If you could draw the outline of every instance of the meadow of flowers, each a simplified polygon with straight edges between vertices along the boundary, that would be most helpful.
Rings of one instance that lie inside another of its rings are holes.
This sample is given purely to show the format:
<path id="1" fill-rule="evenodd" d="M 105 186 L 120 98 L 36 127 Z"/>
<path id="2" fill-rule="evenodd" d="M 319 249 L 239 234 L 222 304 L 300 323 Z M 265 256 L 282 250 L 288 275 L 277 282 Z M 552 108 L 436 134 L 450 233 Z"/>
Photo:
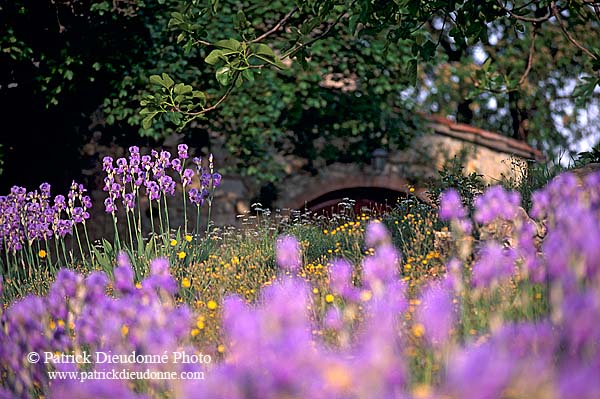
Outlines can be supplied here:
<path id="1" fill-rule="evenodd" d="M 186 172 L 165 155 L 156 154 L 138 182 L 129 179 L 131 158 L 115 168 L 107 159 L 107 210 L 118 224 L 126 214 L 131 237 L 93 245 L 74 236 L 71 249 L 64 246 L 58 226 L 85 237 L 86 192 L 75 184 L 62 209 L 45 188 L 32 195 L 18 188 L 2 199 L 3 274 L 5 291 L 11 289 L 1 316 L 0 349 L 1 398 L 482 398 L 600 398 L 600 215 L 600 174 L 590 175 L 582 181 L 570 174 L 562 174 L 532 196 L 532 207 L 525 213 L 518 193 L 496 185 L 475 198 L 472 210 L 454 189 L 443 192 L 438 210 L 409 197 L 388 215 L 343 215 L 324 221 L 307 218 L 253 220 L 248 228 L 201 232 L 194 228 L 169 226 L 163 199 L 181 187 L 184 201 L 199 207 L 211 198 L 220 181 L 209 164 L 206 172 L 195 171 L 200 183 L 183 180 Z M 203 362 L 61 363 L 30 363 L 27 357 L 31 354 L 133 353 L 149 357 L 175 353 L 197 354 Z M 50 379 L 49 372 L 100 372 L 115 368 L 129 372 L 195 373 L 203 379 L 146 378 L 111 380 Z M 161 218 L 150 237 L 142 237 L 135 209 L 141 194 L 161 204 Z M 13 288 L 21 281 L 34 281 L 39 270 L 52 281 L 48 289 L 38 286 L 34 296 Z M 179 187 L 170 176 L 170 168 L 180 174 Z M 27 217 L 29 211 L 47 217 Z M 122 201 L 124 214 L 114 208 Z M 164 176 L 152 170 L 169 170 Z M 191 184 L 201 187 L 192 194 Z"/>

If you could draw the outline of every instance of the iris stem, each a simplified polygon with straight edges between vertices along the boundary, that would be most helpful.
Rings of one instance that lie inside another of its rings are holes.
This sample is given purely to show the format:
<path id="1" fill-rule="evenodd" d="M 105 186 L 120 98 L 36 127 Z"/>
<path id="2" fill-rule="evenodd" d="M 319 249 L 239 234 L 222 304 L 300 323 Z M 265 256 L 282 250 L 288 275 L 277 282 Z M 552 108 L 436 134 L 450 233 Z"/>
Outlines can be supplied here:
<path id="1" fill-rule="evenodd" d="M 89 238 L 86 224 L 84 219 L 83 223 L 83 227 L 84 233 L 86 240 L 89 253 L 90 257 L 90 261 L 92 264 L 93 265 L 95 259 L 93 253 L 91 246 L 91 244 Z"/>
<path id="2" fill-rule="evenodd" d="M 85 259 L 85 257 L 83 252 L 80 238 L 77 225 L 74 226 L 74 227 L 76 238 L 80 252 L 81 255 L 82 263 Z"/>
<path id="3" fill-rule="evenodd" d="M 171 231 L 170 226 L 168 210 L 168 207 L 167 198 L 165 194 L 163 197 L 165 209 L 165 213 L 167 230 L 167 236 L 169 236 Z"/>
<path id="4" fill-rule="evenodd" d="M 126 210 L 127 223 L 128 231 L 129 236 L 130 240 L 131 249 L 133 250 L 134 246 L 132 230 L 130 221 L 130 210 Z M 135 217 L 136 216 L 132 215 L 131 216 L 133 219 L 133 223 L 135 223 Z"/>
<path id="5" fill-rule="evenodd" d="M 162 210 L 160 198 L 157 200 L 158 208 L 159 220 L 160 224 L 161 236 L 164 240 L 164 232 L 165 232 L 162 215 Z"/>
<path id="6" fill-rule="evenodd" d="M 186 198 L 185 185 L 182 185 L 183 206 L 184 212 L 184 234 L 187 235 L 187 205 Z"/>
<path id="7" fill-rule="evenodd" d="M 155 256 L 157 256 L 157 251 L 155 243 L 155 235 L 156 235 L 155 231 L 155 227 L 153 213 L 152 201 L 149 196 L 148 198 L 149 202 L 149 206 L 151 223 L 152 235 L 151 239 L 153 240 L 153 244 L 155 252 Z"/>
<path id="8" fill-rule="evenodd" d="M 114 242 L 115 248 L 115 255 L 119 252 L 121 247 L 120 243 L 120 239 L 117 226 L 117 219 L 113 211 L 113 223 L 115 234 L 115 244 Z"/>

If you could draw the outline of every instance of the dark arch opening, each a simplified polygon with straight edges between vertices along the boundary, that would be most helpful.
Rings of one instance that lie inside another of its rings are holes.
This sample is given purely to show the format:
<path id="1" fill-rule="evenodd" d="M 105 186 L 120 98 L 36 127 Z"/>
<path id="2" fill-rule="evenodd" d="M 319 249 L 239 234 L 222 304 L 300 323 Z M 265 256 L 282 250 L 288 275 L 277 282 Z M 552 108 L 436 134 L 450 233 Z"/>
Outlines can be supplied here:
<path id="1" fill-rule="evenodd" d="M 354 200 L 354 213 L 359 214 L 366 209 L 379 213 L 391 210 L 398 201 L 407 197 L 405 192 L 385 188 L 375 187 L 352 187 L 328 192 L 307 202 L 305 208 L 317 214 L 330 215 L 337 212 L 340 208 L 340 204 L 346 198 Z"/>

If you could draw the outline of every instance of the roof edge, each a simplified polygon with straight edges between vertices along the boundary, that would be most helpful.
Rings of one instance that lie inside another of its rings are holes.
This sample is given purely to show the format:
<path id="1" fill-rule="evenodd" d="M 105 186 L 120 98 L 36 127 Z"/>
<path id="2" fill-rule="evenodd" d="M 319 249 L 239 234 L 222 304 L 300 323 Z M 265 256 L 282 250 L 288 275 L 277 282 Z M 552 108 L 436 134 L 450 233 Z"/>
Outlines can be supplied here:
<path id="1" fill-rule="evenodd" d="M 532 147 L 526 143 L 500 134 L 482 129 L 469 125 L 461 123 L 457 123 L 445 117 L 438 115 L 423 115 L 424 119 L 428 120 L 430 125 L 437 134 L 445 135 L 469 142 L 484 146 L 497 151 L 516 155 L 523 158 L 535 160 L 539 162 L 545 161 L 545 157 L 541 151 Z"/>

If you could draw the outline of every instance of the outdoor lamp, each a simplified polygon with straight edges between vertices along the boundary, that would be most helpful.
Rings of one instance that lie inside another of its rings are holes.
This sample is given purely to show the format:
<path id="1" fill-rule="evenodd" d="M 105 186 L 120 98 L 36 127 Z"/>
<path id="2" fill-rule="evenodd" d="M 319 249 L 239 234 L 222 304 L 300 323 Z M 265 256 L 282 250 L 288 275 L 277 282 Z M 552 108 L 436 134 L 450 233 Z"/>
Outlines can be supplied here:
<path id="1" fill-rule="evenodd" d="M 372 164 L 376 172 L 382 172 L 385 168 L 387 161 L 388 157 L 388 153 L 385 149 L 381 148 L 375 149 L 372 155 Z"/>

